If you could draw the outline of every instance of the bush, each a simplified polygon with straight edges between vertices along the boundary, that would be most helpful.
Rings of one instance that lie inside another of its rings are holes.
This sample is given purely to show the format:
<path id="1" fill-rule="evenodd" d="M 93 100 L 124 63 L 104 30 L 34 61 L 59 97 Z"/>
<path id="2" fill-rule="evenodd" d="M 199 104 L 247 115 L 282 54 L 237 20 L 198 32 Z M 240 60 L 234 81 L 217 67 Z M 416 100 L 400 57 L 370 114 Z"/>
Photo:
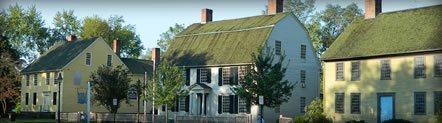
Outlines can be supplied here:
<path id="1" fill-rule="evenodd" d="M 346 123 L 365 123 L 365 121 L 363 120 L 353 120 L 349 121 L 344 122 Z"/>
<path id="2" fill-rule="evenodd" d="M 293 121 L 293 123 L 307 123 L 307 122 L 304 117 L 305 116 L 298 116 L 300 117 L 295 117 Z"/>
<path id="3" fill-rule="evenodd" d="M 383 123 L 412 123 L 412 122 L 407 120 L 401 119 L 394 119 L 390 120 L 382 122 Z"/>
<path id="4" fill-rule="evenodd" d="M 442 99 L 440 99 L 438 105 L 438 109 L 439 109 L 437 113 L 437 121 L 440 123 L 442 123 Z"/>

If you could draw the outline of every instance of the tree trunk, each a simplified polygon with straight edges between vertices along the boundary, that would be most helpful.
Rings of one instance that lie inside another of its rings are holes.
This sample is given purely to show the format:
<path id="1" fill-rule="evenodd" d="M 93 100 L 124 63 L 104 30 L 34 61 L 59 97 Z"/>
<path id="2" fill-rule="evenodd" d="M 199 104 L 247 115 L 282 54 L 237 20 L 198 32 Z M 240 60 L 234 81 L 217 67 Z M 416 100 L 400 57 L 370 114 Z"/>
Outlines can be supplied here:
<path id="1" fill-rule="evenodd" d="M 166 111 L 165 109 L 166 114 L 166 116 L 165 114 L 166 119 L 165 123 L 168 123 L 168 108 L 167 104 L 165 105 Z"/>
<path id="2" fill-rule="evenodd" d="M 3 113 L 6 114 L 7 107 L 6 100 L 4 99 L 2 99 L 1 104 L 2 102 Z"/>

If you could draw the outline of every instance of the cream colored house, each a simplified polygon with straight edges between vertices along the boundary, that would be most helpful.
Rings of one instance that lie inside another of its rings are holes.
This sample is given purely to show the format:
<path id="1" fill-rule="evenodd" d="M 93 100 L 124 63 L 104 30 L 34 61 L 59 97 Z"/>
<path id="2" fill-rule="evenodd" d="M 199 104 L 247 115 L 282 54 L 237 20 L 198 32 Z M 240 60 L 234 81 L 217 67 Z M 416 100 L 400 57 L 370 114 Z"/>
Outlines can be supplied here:
<path id="1" fill-rule="evenodd" d="M 61 112 L 86 112 L 86 97 L 87 83 L 90 79 L 90 74 L 95 71 L 100 66 L 104 65 L 111 66 L 124 65 L 124 67 L 129 69 L 131 81 L 130 84 L 134 84 L 138 81 L 144 82 L 144 72 L 152 73 L 152 61 L 146 60 L 123 58 L 119 58 L 119 43 L 116 39 L 114 42 L 114 47 L 112 48 L 100 37 L 86 39 L 76 40 L 76 38 L 70 38 L 71 40 L 58 43 L 37 59 L 31 64 L 21 71 L 21 112 L 57 112 L 59 95 L 58 84 L 56 80 L 60 72 L 62 74 L 63 80 L 61 84 L 60 96 Z M 129 100 L 130 105 L 123 103 L 120 107 L 119 112 L 124 113 L 137 113 L 137 101 L 136 97 Z M 104 107 L 99 106 L 92 102 L 91 108 L 91 112 L 108 112 Z M 140 111 L 143 111 L 143 104 L 140 100 Z M 148 106 L 146 111 L 150 111 L 150 106 Z M 120 92 L 124 94 L 129 92 Z"/>
<path id="2" fill-rule="evenodd" d="M 366 0 L 366 13 L 365 17 L 359 17 L 338 37 L 321 59 L 324 63 L 324 72 L 323 76 L 324 80 L 324 106 L 325 114 L 336 122 L 343 122 L 351 120 L 364 120 L 370 123 L 380 122 L 391 119 L 402 119 L 409 120 L 413 122 L 437 122 L 435 113 L 438 109 L 435 107 L 442 98 L 442 17 L 442 5 L 433 6 L 385 13 L 381 13 L 381 4 L 379 0 Z"/>

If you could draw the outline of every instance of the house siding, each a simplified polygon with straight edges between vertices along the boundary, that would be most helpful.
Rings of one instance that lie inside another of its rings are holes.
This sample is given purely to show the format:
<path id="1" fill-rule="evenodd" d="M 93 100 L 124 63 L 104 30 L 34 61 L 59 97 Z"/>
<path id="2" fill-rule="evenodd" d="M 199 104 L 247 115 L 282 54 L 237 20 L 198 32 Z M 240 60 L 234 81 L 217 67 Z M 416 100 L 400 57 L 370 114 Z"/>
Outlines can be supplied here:
<path id="1" fill-rule="evenodd" d="M 442 77 L 435 77 L 434 72 L 434 55 L 442 55 L 442 53 L 434 53 L 432 54 L 413 55 L 405 56 L 389 57 L 358 60 L 348 61 L 326 62 L 324 64 L 324 106 L 325 114 L 336 122 L 343 122 L 356 119 L 374 123 L 377 122 L 378 101 L 377 94 L 382 93 L 394 93 L 395 117 L 397 119 L 404 119 L 416 122 L 436 122 L 436 117 L 434 114 L 434 91 L 442 91 Z M 426 92 L 426 111 L 425 115 L 414 115 L 414 92 Z M 425 57 L 426 74 L 426 78 L 414 78 L 414 58 L 418 56 L 421 57 Z M 391 80 L 380 80 L 381 60 L 390 60 L 391 70 Z M 360 93 L 360 114 L 351 114 L 350 107 L 351 100 L 350 99 L 351 93 Z M 344 108 L 344 113 L 340 114 L 335 113 L 335 100 L 334 93 L 345 93 Z M 351 62 L 356 62 L 360 62 L 361 71 L 360 80 L 356 81 L 351 81 Z M 345 67 L 344 66 L 345 81 L 336 81 L 335 77 L 336 73 L 335 63 L 344 63 Z"/>

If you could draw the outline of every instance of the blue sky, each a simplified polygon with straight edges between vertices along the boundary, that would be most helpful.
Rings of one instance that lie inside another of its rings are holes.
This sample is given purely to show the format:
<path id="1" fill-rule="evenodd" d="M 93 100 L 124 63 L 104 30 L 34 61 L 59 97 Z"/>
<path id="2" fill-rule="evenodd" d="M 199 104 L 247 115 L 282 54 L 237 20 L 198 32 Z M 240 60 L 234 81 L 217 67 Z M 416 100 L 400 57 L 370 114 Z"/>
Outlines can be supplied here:
<path id="1" fill-rule="evenodd" d="M 75 14 L 80 20 L 88 16 L 99 15 L 100 17 L 107 18 L 112 15 L 122 15 L 126 24 L 135 25 L 137 33 L 139 34 L 145 48 L 150 48 L 157 47 L 156 43 L 159 38 L 161 33 L 166 31 L 168 28 L 176 23 L 188 25 L 200 22 L 201 18 L 201 9 L 206 8 L 213 9 L 213 19 L 214 21 L 259 15 L 262 14 L 262 11 L 267 4 L 267 0 L 0 0 L 0 8 L 6 8 L 10 5 L 18 4 L 25 8 L 35 5 L 40 12 L 48 27 L 52 26 L 53 18 L 58 11 L 68 10 L 73 9 Z M 442 4 L 442 0 L 383 0 L 383 12 L 397 11 L 400 10 Z M 338 4 L 344 7 L 353 2 L 357 4 L 364 11 L 365 0 L 316 0 L 315 6 L 317 10 L 323 10 L 327 4 Z"/>

